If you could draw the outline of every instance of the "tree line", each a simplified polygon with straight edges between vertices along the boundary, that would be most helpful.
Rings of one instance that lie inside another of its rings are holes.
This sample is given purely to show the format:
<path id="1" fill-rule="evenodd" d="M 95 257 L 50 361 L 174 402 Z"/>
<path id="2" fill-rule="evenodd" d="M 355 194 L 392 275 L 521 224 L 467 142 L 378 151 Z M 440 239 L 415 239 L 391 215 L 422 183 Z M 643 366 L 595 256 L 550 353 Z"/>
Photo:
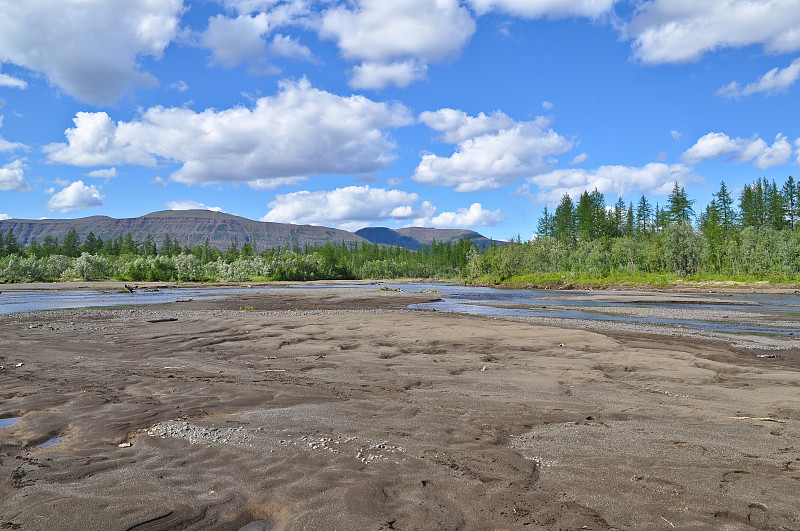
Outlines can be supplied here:
<path id="1" fill-rule="evenodd" d="M 82 241 L 73 229 L 61 240 L 47 235 L 40 244 L 34 239 L 23 246 L 10 230 L 0 236 L 0 279 L 9 282 L 108 278 L 128 281 L 311 280 L 424 277 L 429 278 L 458 278 L 463 274 L 470 252 L 477 252 L 475 246 L 467 239 L 456 242 L 434 242 L 414 251 L 398 246 L 389 246 L 372 243 L 330 243 L 320 246 L 301 246 L 297 244 L 258 251 L 255 242 L 248 241 L 240 246 L 235 238 L 226 249 L 220 250 L 205 240 L 203 245 L 181 246 L 177 239 L 166 233 L 159 246 L 150 234 L 142 241 L 136 241 L 130 233 L 103 241 L 91 232 Z"/>
<path id="2" fill-rule="evenodd" d="M 537 223 L 537 236 L 528 242 L 490 250 L 473 263 L 470 274 L 492 283 L 508 281 L 527 282 L 546 279 L 568 283 L 592 282 L 605 279 L 652 283 L 660 276 L 779 281 L 796 279 L 800 271 L 800 188 L 790 175 L 782 186 L 763 177 L 744 186 L 737 201 L 723 181 L 709 204 L 698 213 L 694 212 L 696 201 L 688 196 L 684 188 L 675 183 L 664 205 L 652 204 L 644 195 L 635 203 L 625 203 L 621 198 L 612 206 L 606 206 L 604 195 L 596 190 L 582 193 L 576 202 L 566 193 L 552 212 L 545 208 Z"/>
<path id="3" fill-rule="evenodd" d="M 675 278 L 797 281 L 800 275 L 800 187 L 791 176 L 781 186 L 762 177 L 744 186 L 737 200 L 723 181 L 707 207 L 695 213 L 696 202 L 676 182 L 663 207 L 642 196 L 636 203 L 620 200 L 607 207 L 604 195 L 596 190 L 582 193 L 576 202 L 566 193 L 552 213 L 546 207 L 538 221 L 536 237 L 524 243 L 519 237 L 506 244 L 481 249 L 467 239 L 456 242 L 434 242 L 417 250 L 370 243 L 331 243 L 313 247 L 294 245 L 258 251 L 254 242 L 233 242 L 222 251 L 211 245 L 183 246 L 168 233 L 158 245 L 150 235 L 138 242 L 130 233 L 103 241 L 90 232 L 82 242 L 74 230 L 60 240 L 51 236 L 21 245 L 10 230 L 0 236 L 0 281 L 44 281 L 77 278 L 109 278 L 132 281 L 303 280 L 423 277 L 495 283 L 579 285 L 609 282 L 656 283 Z"/>

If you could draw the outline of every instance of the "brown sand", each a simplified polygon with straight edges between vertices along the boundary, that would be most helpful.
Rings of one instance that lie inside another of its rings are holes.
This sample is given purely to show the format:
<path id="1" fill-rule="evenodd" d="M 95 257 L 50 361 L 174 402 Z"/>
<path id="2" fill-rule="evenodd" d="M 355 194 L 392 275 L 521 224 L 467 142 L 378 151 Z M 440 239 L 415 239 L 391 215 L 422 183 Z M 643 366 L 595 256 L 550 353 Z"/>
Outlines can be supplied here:
<path id="1" fill-rule="evenodd" d="M 179 303 L 154 307 L 44 312 L 0 317 L 0 417 L 22 417 L 14 426 L 0 429 L 0 528 L 85 530 L 234 529 L 259 521 L 248 529 L 393 529 L 800 529 L 800 372 L 718 342 L 617 332 L 596 332 L 477 317 L 402 310 L 408 303 L 429 300 L 436 294 L 301 290 L 250 294 L 235 300 Z M 61 441 L 44 449 L 35 446 L 56 437 Z"/>

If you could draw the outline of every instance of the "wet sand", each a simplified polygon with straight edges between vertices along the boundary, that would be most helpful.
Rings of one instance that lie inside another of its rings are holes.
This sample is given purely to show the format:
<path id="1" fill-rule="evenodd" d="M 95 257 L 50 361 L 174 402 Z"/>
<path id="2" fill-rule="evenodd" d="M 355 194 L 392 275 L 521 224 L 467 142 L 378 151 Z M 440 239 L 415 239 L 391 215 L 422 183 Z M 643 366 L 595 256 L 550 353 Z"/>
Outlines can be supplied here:
<path id="1" fill-rule="evenodd" d="M 626 329 L 586 330 L 515 320 L 405 310 L 407 304 L 434 299 L 436 294 L 413 293 L 413 287 L 405 293 L 370 290 L 291 290 L 251 293 L 235 299 L 108 309 L 62 310 L 0 316 L 0 417 L 22 417 L 0 431 L 0 529 L 241 529 L 354 529 L 800 529 L 800 370 L 721 340 L 635 332 Z M 57 437 L 52 447 L 36 446 Z"/>

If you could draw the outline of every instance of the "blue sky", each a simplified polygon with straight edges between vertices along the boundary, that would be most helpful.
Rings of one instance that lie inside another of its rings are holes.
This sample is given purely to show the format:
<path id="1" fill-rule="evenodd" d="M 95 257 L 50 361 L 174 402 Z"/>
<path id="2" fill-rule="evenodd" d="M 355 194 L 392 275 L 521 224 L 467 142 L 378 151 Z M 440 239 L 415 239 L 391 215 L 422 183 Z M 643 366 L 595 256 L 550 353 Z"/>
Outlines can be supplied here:
<path id="1" fill-rule="evenodd" d="M 325 225 L 354 230 L 365 226 L 471 228 L 493 238 L 530 237 L 544 205 L 555 206 L 563 194 L 599 189 L 610 206 L 620 197 L 635 203 L 642 194 L 663 205 L 675 181 L 686 187 L 699 213 L 723 180 L 734 191 L 762 176 L 780 183 L 796 172 L 799 158 L 800 0 L 231 0 L 27 0 L 0 0 L 0 218 L 133 217 L 164 209 L 209 208 L 264 221 Z"/>

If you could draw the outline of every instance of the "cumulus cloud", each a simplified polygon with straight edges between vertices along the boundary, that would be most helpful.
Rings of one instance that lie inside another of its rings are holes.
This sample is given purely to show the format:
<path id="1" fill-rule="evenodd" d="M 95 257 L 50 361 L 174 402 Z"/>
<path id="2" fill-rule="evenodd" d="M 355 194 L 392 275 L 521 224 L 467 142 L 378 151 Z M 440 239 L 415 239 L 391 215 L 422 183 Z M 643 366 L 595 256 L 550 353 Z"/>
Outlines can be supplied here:
<path id="1" fill-rule="evenodd" d="M 353 82 L 365 86 L 369 80 L 372 89 L 382 79 L 385 85 L 400 82 L 408 84 L 424 72 L 424 64 L 444 60 L 458 53 L 474 33 L 476 25 L 469 11 L 460 5 L 458 0 L 406 0 L 402 2 L 388 2 L 384 0 L 359 0 L 353 5 L 338 5 L 323 12 L 319 32 L 321 37 L 336 41 L 341 53 L 346 59 L 363 62 L 361 68 L 353 71 Z"/>
<path id="2" fill-rule="evenodd" d="M 117 169 L 113 167 L 111 168 L 94 170 L 86 173 L 85 175 L 89 177 L 95 178 L 108 179 L 117 177 L 118 175 Z"/>
<path id="3" fill-rule="evenodd" d="M 290 36 L 285 36 L 277 33 L 268 47 L 269 51 L 272 55 L 291 58 L 298 59 L 314 63 L 318 62 L 309 48 Z"/>
<path id="4" fill-rule="evenodd" d="M 678 141 L 682 139 L 683 135 L 682 133 L 674 129 L 670 131 L 670 134 L 673 140 Z"/>
<path id="5" fill-rule="evenodd" d="M 523 177 L 528 177 L 545 171 L 554 161 L 553 156 L 566 152 L 573 147 L 573 143 L 549 128 L 550 120 L 540 117 L 533 121 L 515 122 L 499 111 L 490 116 L 465 117 L 457 112 L 446 108 L 444 113 L 434 113 L 426 115 L 424 120 L 443 133 L 442 137 L 457 143 L 456 152 L 448 158 L 425 153 L 412 178 L 421 183 L 449 186 L 460 192 L 496 189 L 514 182 Z"/>
<path id="6" fill-rule="evenodd" d="M 0 191 L 8 191 L 27 192 L 32 190 L 31 186 L 24 180 L 25 159 L 18 159 L 0 167 Z"/>
<path id="7" fill-rule="evenodd" d="M 491 11 L 501 12 L 526 18 L 539 18 L 543 17 L 556 18 L 575 16 L 594 18 L 599 17 L 610 12 L 616 0 L 468 0 L 473 9 L 479 14 L 484 14 Z"/>
<path id="8" fill-rule="evenodd" d="M 0 72 L 0 87 L 4 87 L 15 88 L 23 90 L 27 88 L 27 82 L 23 80 Z M 1 71 L 2 64 L 0 64 L 0 69 Z"/>
<path id="9" fill-rule="evenodd" d="M 515 121 L 504 113 L 498 110 L 487 116 L 483 111 L 474 117 L 468 115 L 464 111 L 447 108 L 436 111 L 425 111 L 420 114 L 419 121 L 431 128 L 442 133 L 441 138 L 444 142 L 454 144 L 489 133 L 494 133 L 515 126 Z"/>
<path id="10" fill-rule="evenodd" d="M 147 56 L 158 57 L 177 34 L 180 15 L 183 10 L 183 0 L 84 0 L 80 2 L 65 2 L 58 0 L 35 0 L 22 2 L 15 0 L 0 0 L 0 63 L 10 63 L 45 74 L 50 83 L 83 101 L 100 104 L 112 104 L 133 85 L 153 86 L 156 82 L 153 76 L 140 70 L 139 59 Z"/>
<path id="11" fill-rule="evenodd" d="M 265 43 L 263 38 L 270 29 L 268 16 L 265 12 L 254 15 L 241 15 L 235 18 L 230 18 L 223 15 L 217 15 L 209 19 L 208 27 L 201 37 L 202 44 L 211 50 L 214 61 L 226 66 L 234 66 L 240 62 L 248 60 L 252 61 L 263 58 L 265 50 Z"/>
<path id="12" fill-rule="evenodd" d="M 586 161 L 589 157 L 590 156 L 586 153 L 582 153 L 577 155 L 570 161 L 570 165 L 575 165 L 580 164 Z"/>
<path id="13" fill-rule="evenodd" d="M 734 81 L 716 91 L 718 95 L 729 98 L 736 99 L 758 93 L 763 93 L 767 95 L 773 95 L 787 90 L 791 85 L 795 83 L 800 75 L 800 58 L 796 58 L 788 67 L 781 69 L 777 67 L 772 69 L 766 73 L 757 81 L 750 83 L 743 87 L 738 82 Z"/>
<path id="14" fill-rule="evenodd" d="M 491 211 L 483 208 L 481 204 L 476 202 L 472 204 L 469 208 L 461 208 L 454 212 L 444 212 L 434 217 L 427 217 L 415 219 L 410 226 L 442 228 L 459 228 L 489 226 L 494 226 L 504 221 L 507 217 L 499 210 Z"/>
<path id="15" fill-rule="evenodd" d="M 2 213 L 0 213 L 0 221 L 4 220 L 11 219 L 11 218 L 8 214 Z"/>
<path id="16" fill-rule="evenodd" d="M 704 160 L 725 156 L 738 163 L 753 161 L 755 166 L 760 169 L 764 169 L 785 164 L 792 155 L 792 147 L 787 138 L 781 134 L 776 135 L 773 145 L 768 145 L 762 138 L 744 139 L 739 138 L 733 139 L 724 133 L 712 132 L 703 136 L 691 147 L 684 152 L 681 159 L 688 164 L 696 164 Z"/>
<path id="17" fill-rule="evenodd" d="M 264 221 L 285 223 L 336 226 L 349 230 L 356 230 L 365 226 L 382 223 L 389 219 L 402 220 L 431 216 L 437 211 L 434 206 L 426 201 L 415 207 L 419 199 L 416 193 L 365 186 L 350 186 L 329 191 L 301 191 L 279 195 L 268 206 L 271 210 L 260 220 Z"/>
<path id="18" fill-rule="evenodd" d="M 308 175 L 367 173 L 383 169 L 394 157 L 395 144 L 386 130 L 412 123 L 414 119 L 403 105 L 376 102 L 362 96 L 341 97 L 312 87 L 306 78 L 295 82 L 282 81 L 277 95 L 258 99 L 253 108 L 238 107 L 225 110 L 210 109 L 197 113 L 190 109 L 154 107 L 146 111 L 135 121 L 114 123 L 106 113 L 78 113 L 74 121 L 75 127 L 66 131 L 67 143 L 52 144 L 45 148 L 49 161 L 80 166 L 132 164 L 154 166 L 160 161 L 182 164 L 170 177 L 174 181 L 188 184 L 221 182 L 248 182 L 260 189 L 269 188 L 268 180 L 279 179 L 277 185 Z"/>
<path id="19" fill-rule="evenodd" d="M 151 180 L 151 184 L 157 185 L 158 186 L 165 187 L 168 185 L 167 184 L 162 177 L 158 176 L 157 176 Z"/>
<path id="20" fill-rule="evenodd" d="M 45 206 L 47 210 L 53 212 L 55 211 L 64 213 L 94 208 L 102 206 L 102 201 L 105 197 L 95 185 L 86 186 L 82 181 L 76 181 L 71 184 L 52 196 Z"/>
<path id="21" fill-rule="evenodd" d="M 390 85 L 405 88 L 415 81 L 426 78 L 427 65 L 421 61 L 410 59 L 405 61 L 393 62 L 387 64 L 381 63 L 365 62 L 353 67 L 350 83 L 351 87 L 359 89 L 379 90 Z"/>
<path id="22" fill-rule="evenodd" d="M 634 18 L 625 28 L 627 34 L 634 39 L 633 50 L 634 56 L 644 62 L 653 64 L 683 62 L 694 60 L 709 52 L 728 47 L 743 47 L 760 43 L 768 52 L 790 52 L 800 49 L 800 11 L 796 0 L 777 0 L 763 1 L 741 0 L 709 0 L 699 1 L 653 0 L 641 4 Z"/>
<path id="23" fill-rule="evenodd" d="M 204 204 L 196 202 L 192 200 L 175 200 L 164 205 L 170 210 L 206 210 L 216 212 L 224 212 L 222 208 L 218 207 L 211 207 Z"/>
<path id="24" fill-rule="evenodd" d="M 619 165 L 602 166 L 594 170 L 577 169 L 557 170 L 528 179 L 528 181 L 538 187 L 538 200 L 548 203 L 557 203 L 565 193 L 577 199 L 582 192 L 596 189 L 603 194 L 611 194 L 615 197 L 625 196 L 635 189 L 644 194 L 664 195 L 669 193 L 676 182 L 683 184 L 698 180 L 689 167 L 679 164 L 650 163 L 642 167 L 631 167 Z"/>

